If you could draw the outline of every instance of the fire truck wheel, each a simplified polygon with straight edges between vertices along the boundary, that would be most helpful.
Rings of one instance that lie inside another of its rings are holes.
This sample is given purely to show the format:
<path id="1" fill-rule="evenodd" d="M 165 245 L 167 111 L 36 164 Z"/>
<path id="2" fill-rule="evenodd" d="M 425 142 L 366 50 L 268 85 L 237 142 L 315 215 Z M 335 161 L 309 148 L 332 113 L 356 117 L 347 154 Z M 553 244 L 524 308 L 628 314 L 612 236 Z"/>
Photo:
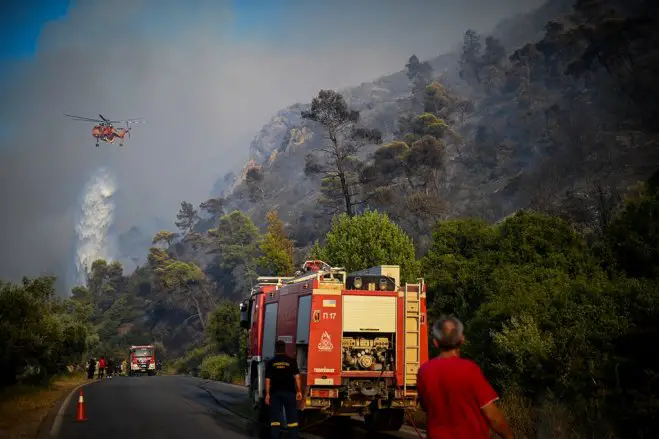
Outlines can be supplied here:
<path id="1" fill-rule="evenodd" d="M 388 431 L 398 431 L 404 425 L 404 411 L 396 409 L 379 409 L 381 410 L 376 410 L 370 414 L 364 416 L 365 426 L 369 432 Z"/>

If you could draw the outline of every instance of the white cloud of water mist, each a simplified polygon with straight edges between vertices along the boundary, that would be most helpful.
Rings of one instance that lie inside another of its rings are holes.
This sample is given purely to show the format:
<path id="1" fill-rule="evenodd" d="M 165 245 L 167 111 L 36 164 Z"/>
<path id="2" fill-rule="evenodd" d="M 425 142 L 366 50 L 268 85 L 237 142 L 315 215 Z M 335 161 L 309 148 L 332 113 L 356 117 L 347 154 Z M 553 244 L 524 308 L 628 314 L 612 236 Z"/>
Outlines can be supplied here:
<path id="1" fill-rule="evenodd" d="M 114 218 L 114 212 L 115 206 L 112 198 L 116 191 L 116 184 L 111 174 L 104 168 L 99 168 L 91 177 L 86 185 L 80 201 L 80 207 L 76 215 L 75 226 L 76 241 L 75 258 L 76 275 L 74 281 L 69 283 L 69 287 L 78 284 L 84 284 L 92 263 L 99 258 L 108 259 L 114 257 L 114 243 L 110 242 L 108 234 Z"/>
<path id="2" fill-rule="evenodd" d="M 272 20 L 264 20 L 270 28 L 242 34 L 234 29 L 236 12 L 231 2 L 218 0 L 179 1 L 169 0 L 84 0 L 73 6 L 67 18 L 44 27 L 35 59 L 2 67 L 0 90 L 0 183 L 3 214 L 0 220 L 1 233 L 0 278 L 16 280 L 23 275 L 33 276 L 47 271 L 65 274 L 70 266 L 75 242 L 74 220 L 79 194 L 92 170 L 106 166 L 123 190 L 113 196 L 116 205 L 114 227 L 118 233 L 158 217 L 173 221 L 181 200 L 201 201 L 219 176 L 245 163 L 249 141 L 274 112 L 294 102 L 307 101 L 321 89 L 355 85 L 401 69 L 412 52 L 425 59 L 452 49 L 467 27 L 486 30 L 502 18 L 533 4 L 523 0 L 411 0 L 317 1 L 283 0 Z M 144 117 L 148 123 L 136 126 L 125 148 L 104 144 L 95 149 L 90 125 L 65 119 L 63 113 L 93 116 L 99 113 L 116 119 Z"/>

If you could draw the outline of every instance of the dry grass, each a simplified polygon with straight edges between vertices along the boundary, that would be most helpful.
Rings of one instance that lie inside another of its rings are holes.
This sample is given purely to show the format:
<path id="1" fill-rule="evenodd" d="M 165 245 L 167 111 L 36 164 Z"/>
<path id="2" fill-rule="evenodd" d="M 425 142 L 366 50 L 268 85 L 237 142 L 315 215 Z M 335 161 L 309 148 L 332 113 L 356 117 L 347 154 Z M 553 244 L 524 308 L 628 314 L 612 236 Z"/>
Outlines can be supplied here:
<path id="1" fill-rule="evenodd" d="M 242 376 L 236 376 L 231 379 L 230 384 L 241 386 L 245 387 L 245 378 Z"/>
<path id="2" fill-rule="evenodd" d="M 594 435 L 585 433 L 585 419 L 576 413 L 583 412 L 575 407 L 569 407 L 556 399 L 548 398 L 541 404 L 535 406 L 527 399 L 514 392 L 510 392 L 503 395 L 501 401 L 501 407 L 516 437 L 522 439 L 589 439 L 593 437 L 604 439 L 617 439 L 609 425 L 607 425 L 604 419 L 600 419 L 598 431 Z"/>
<path id="3" fill-rule="evenodd" d="M 73 374 L 54 379 L 48 386 L 24 385 L 17 385 L 0 392 L 0 439 L 35 438 L 42 421 L 57 401 L 65 397 L 73 388 L 86 381 L 86 374 Z"/>
<path id="4" fill-rule="evenodd" d="M 536 432 L 535 424 L 536 414 L 535 409 L 529 401 L 516 393 L 507 393 L 502 396 L 499 405 L 516 437 L 522 439 L 539 439 Z"/>
<path id="5" fill-rule="evenodd" d="M 592 437 L 585 434 L 579 420 L 572 410 L 556 401 L 548 401 L 536 407 L 527 399 L 514 392 L 510 392 L 503 395 L 499 404 L 516 438 L 523 439 L 584 439 Z M 426 429 L 426 414 L 419 410 L 414 412 L 409 412 L 406 421 L 406 425 L 414 425 L 418 428 Z M 613 434 L 608 431 L 595 436 L 604 439 L 617 439 Z M 492 438 L 498 437 L 493 434 Z"/>

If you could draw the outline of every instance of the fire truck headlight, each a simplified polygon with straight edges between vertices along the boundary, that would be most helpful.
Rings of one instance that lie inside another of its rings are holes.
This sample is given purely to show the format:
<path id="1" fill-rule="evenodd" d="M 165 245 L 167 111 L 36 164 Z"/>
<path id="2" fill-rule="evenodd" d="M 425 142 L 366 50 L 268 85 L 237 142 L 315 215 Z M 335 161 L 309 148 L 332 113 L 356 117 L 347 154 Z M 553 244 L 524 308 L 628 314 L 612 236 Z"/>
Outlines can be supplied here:
<path id="1" fill-rule="evenodd" d="M 354 285 L 355 289 L 361 289 L 363 285 L 361 277 L 355 277 L 354 280 Z"/>

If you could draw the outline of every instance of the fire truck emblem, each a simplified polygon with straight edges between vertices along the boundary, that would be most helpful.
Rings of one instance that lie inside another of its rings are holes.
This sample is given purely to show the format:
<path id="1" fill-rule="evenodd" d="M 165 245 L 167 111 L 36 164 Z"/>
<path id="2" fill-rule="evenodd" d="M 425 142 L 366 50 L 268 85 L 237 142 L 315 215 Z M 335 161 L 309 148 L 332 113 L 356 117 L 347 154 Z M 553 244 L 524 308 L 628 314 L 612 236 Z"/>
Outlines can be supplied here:
<path id="1" fill-rule="evenodd" d="M 321 336 L 320 341 L 318 344 L 318 349 L 321 351 L 329 352 L 333 350 L 333 346 L 330 335 L 325 330 Z"/>

